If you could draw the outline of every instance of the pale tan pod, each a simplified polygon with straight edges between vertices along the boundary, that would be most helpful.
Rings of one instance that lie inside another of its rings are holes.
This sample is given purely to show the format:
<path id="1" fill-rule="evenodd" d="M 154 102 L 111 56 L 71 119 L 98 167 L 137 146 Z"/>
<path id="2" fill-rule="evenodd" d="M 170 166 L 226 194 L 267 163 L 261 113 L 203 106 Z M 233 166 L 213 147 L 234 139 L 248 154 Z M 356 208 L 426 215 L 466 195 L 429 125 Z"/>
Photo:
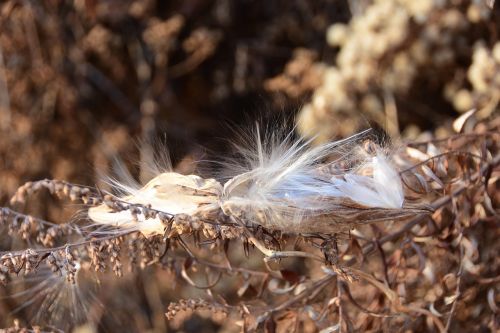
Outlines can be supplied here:
<path id="1" fill-rule="evenodd" d="M 158 211 L 173 215 L 183 214 L 194 217 L 197 216 L 210 216 L 212 211 L 219 211 L 219 206 L 218 202 L 222 188 L 221 184 L 214 179 L 204 179 L 195 175 L 183 175 L 172 172 L 167 172 L 159 175 L 146 184 L 144 187 L 129 195 L 119 198 L 120 200 L 129 204 L 138 204 L 146 206 Z M 159 217 L 146 219 L 143 215 L 134 216 L 131 211 L 125 210 L 117 212 L 105 204 L 96 207 L 90 208 L 88 212 L 89 218 L 100 224 L 110 225 L 122 228 L 135 228 L 146 235 L 163 234 L 165 226 Z"/>

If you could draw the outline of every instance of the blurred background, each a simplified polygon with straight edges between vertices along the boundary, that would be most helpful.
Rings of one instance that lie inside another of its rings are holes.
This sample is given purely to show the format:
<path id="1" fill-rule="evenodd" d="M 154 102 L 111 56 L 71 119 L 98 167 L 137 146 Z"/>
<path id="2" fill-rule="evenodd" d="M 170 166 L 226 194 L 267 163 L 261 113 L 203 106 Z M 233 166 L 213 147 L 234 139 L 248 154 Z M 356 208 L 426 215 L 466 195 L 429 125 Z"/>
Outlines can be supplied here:
<path id="1" fill-rule="evenodd" d="M 252 126 L 255 119 L 265 122 L 283 118 L 303 136 L 314 136 L 320 141 L 343 137 L 368 126 L 378 127 L 397 140 L 424 138 L 432 132 L 438 137 L 449 135 L 449 125 L 459 115 L 476 107 L 482 120 L 495 114 L 500 96 L 500 46 L 498 42 L 498 11 L 492 10 L 492 2 L 457 0 L 453 1 L 285 0 L 269 1 L 191 0 L 185 1 L 133 0 L 7 0 L 0 4 L 0 200 L 3 206 L 19 186 L 27 181 L 48 178 L 62 179 L 81 184 L 100 184 L 99 175 L 109 174 L 115 158 L 123 159 L 137 179 L 147 179 L 136 162 L 151 159 L 151 142 L 166 142 L 175 170 L 184 173 L 193 173 L 199 160 L 216 160 L 228 153 L 223 139 L 232 139 L 235 128 Z M 148 270 L 118 280 L 104 295 L 108 302 L 118 302 L 125 310 L 102 318 L 103 331 L 166 331 L 165 300 L 179 298 L 158 280 L 170 285 L 161 271 L 154 283 Z M 34 200 L 28 211 L 47 220 L 67 220 L 73 212 L 41 193 L 40 200 Z M 195 319 L 170 323 L 171 327 L 189 332 L 214 332 L 225 324 L 196 315 Z M 29 314 L 22 311 L 8 315 L 16 306 L 15 301 L 2 299 L 0 303 L 0 326 L 11 326 L 14 316 L 28 322 Z M 13 247 L 13 241 L 0 235 L 1 250 Z M 124 303 L 125 299 L 113 297 L 124 293 L 134 301 Z M 134 325 L 126 318 L 134 313 Z"/>
<path id="2" fill-rule="evenodd" d="M 0 66 L 2 130 L 1 150 L 2 162 L 2 183 L 0 197 L 4 200 L 24 181 L 43 178 L 58 178 L 87 184 L 95 182 L 95 168 L 105 171 L 114 156 L 137 160 L 137 141 L 154 139 L 168 142 L 175 164 L 186 155 L 200 154 L 199 150 L 221 150 L 218 140 L 229 134 L 228 128 L 253 118 L 253 114 L 286 113 L 296 112 L 316 83 L 318 76 L 291 101 L 284 93 L 274 99 L 267 83 L 281 73 L 295 52 L 303 52 L 309 64 L 324 57 L 333 61 L 333 51 L 325 44 L 325 32 L 330 22 L 347 21 L 349 17 L 348 5 L 341 1 L 281 1 L 265 2 L 243 1 L 121 1 L 78 0 L 74 1 L 6 1 L 1 6 Z"/>

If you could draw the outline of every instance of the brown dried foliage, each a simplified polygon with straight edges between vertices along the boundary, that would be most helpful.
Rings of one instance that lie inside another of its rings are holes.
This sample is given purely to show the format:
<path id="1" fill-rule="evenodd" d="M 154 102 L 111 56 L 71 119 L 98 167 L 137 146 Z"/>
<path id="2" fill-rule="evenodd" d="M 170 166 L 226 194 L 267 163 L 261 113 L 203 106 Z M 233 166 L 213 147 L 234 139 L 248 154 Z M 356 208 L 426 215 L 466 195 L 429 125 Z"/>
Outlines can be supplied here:
<path id="1" fill-rule="evenodd" d="M 243 119 L 239 110 L 255 106 L 254 98 L 266 90 L 281 91 L 299 101 L 317 89 L 335 54 L 322 45 L 327 26 L 348 19 L 347 3 L 287 1 L 253 7 L 228 1 L 175 3 L 167 5 L 151 0 L 146 1 L 3 2 L 0 8 L 0 113 L 2 166 L 0 228 L 5 231 L 0 244 L 0 324 L 5 332 L 116 331 L 174 330 L 215 332 L 260 331 L 272 332 L 437 331 L 497 331 L 499 295 L 499 152 L 498 83 L 493 75 L 498 69 L 496 30 L 492 16 L 482 19 L 478 2 L 458 1 L 460 7 L 434 12 L 435 16 L 454 14 L 479 18 L 477 23 L 444 31 L 458 40 L 477 41 L 487 29 L 491 34 L 484 45 L 474 49 L 468 45 L 443 67 L 434 65 L 412 73 L 394 89 L 394 103 L 375 86 L 355 87 L 354 102 L 368 109 L 381 100 L 396 109 L 401 127 L 417 124 L 423 132 L 418 139 L 402 145 L 395 155 L 408 165 L 401 172 L 409 199 L 428 202 L 433 214 L 418 214 L 400 222 L 377 222 L 343 234 L 300 234 L 235 224 L 229 221 L 194 221 L 185 216 L 172 216 L 141 205 L 131 205 L 106 192 L 106 185 L 84 186 L 75 183 L 94 184 L 93 163 L 100 172 L 107 172 L 114 157 L 132 150 L 128 135 L 139 136 L 148 143 L 163 123 L 170 137 L 187 145 L 173 155 L 188 157 L 176 165 L 178 170 L 193 170 L 186 164 L 197 155 L 193 142 L 205 142 L 219 132 L 218 119 Z M 148 238 L 139 233 L 90 227 L 82 213 L 73 217 L 48 194 L 85 208 L 104 203 L 116 211 L 127 210 L 163 220 L 166 234 Z M 395 58 L 420 40 L 415 36 L 381 57 L 382 79 L 391 75 Z M 449 115 L 470 105 L 479 107 L 476 113 L 466 115 L 452 133 Z M 67 315 L 55 323 L 56 307 L 73 308 L 80 316 Z M 53 293 L 53 287 L 81 293 L 67 301 Z M 349 133 L 353 109 L 343 110 L 346 122 L 335 120 Z M 425 84 L 429 74 L 437 76 L 437 88 Z M 424 32 L 443 21 L 417 25 Z M 16 295 L 25 290 L 29 300 L 3 296 Z M 94 295 L 88 283 L 101 286 Z M 43 315 L 39 322 L 31 320 L 37 313 Z M 48 179 L 21 184 L 29 179 Z M 450 51 L 447 44 L 438 50 Z M 10 206 L 5 202 L 14 193 Z"/>
<path id="2" fill-rule="evenodd" d="M 499 264 L 497 256 L 498 219 L 499 141 L 499 118 L 486 123 L 475 123 L 475 131 L 461 134 L 445 139 L 410 144 L 399 153 L 399 157 L 412 162 L 412 166 L 401 173 L 412 173 L 407 179 L 407 190 L 428 198 L 433 215 L 420 213 L 404 222 L 394 222 L 389 215 L 385 221 L 357 228 L 347 243 L 333 234 L 295 234 L 287 230 L 274 231 L 234 224 L 192 221 L 184 217 L 162 216 L 165 226 L 165 235 L 147 238 L 136 232 L 98 233 L 91 231 L 78 241 L 58 247 L 6 252 L 0 259 L 4 282 L 20 274 L 31 274 L 46 263 L 54 273 L 59 273 L 71 284 L 83 266 L 101 273 L 111 271 L 118 277 L 123 275 L 122 262 L 124 258 L 132 269 L 136 266 L 168 272 L 180 283 L 202 291 L 203 298 L 174 301 L 166 311 L 167 318 L 172 319 L 179 313 L 215 313 L 231 318 L 223 327 L 236 324 L 246 331 L 281 331 L 286 330 L 307 331 L 312 327 L 325 330 L 368 331 L 391 330 L 399 326 L 411 330 L 436 330 L 442 332 L 465 325 L 471 329 L 487 328 L 496 329 L 495 287 L 498 279 Z M 37 191 L 47 189 L 54 195 L 93 204 L 105 202 L 115 210 L 140 210 L 151 219 L 162 213 L 140 205 L 129 205 L 111 196 L 64 182 L 45 180 L 26 184 L 13 196 L 12 203 L 25 202 Z M 238 247 L 247 257 L 234 255 Z M 429 151 L 441 151 L 432 156 Z"/>

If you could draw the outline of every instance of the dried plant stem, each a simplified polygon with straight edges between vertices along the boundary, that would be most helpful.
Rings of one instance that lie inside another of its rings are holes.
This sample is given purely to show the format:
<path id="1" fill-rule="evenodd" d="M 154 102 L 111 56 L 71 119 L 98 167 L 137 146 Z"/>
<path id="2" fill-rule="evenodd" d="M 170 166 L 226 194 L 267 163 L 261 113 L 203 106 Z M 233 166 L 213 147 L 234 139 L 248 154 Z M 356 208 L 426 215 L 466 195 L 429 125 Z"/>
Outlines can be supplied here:
<path id="1" fill-rule="evenodd" d="M 293 297 L 288 299 L 282 303 L 274 307 L 271 309 L 275 312 L 287 309 L 291 307 L 294 304 L 306 298 L 310 297 L 315 294 L 314 291 L 322 288 L 332 282 L 332 280 L 337 278 L 337 275 L 331 275 L 329 274 L 318 280 L 314 282 L 314 284 L 309 288 L 307 288 L 297 295 Z"/>
<path id="2" fill-rule="evenodd" d="M 297 257 L 301 257 L 313 259 L 319 261 L 324 261 L 324 258 L 313 254 L 300 251 L 277 251 L 266 248 L 259 240 L 255 238 L 255 236 L 251 233 L 243 222 L 235 217 L 231 217 L 234 221 L 238 223 L 243 229 L 245 233 L 245 235 L 257 248 L 260 251 L 266 256 L 265 260 L 269 260 L 283 258 Z"/>
<path id="3" fill-rule="evenodd" d="M 449 151 L 439 154 L 435 155 L 425 160 L 415 164 L 408 168 L 400 171 L 399 173 L 402 174 L 404 173 L 415 169 L 422 165 L 424 165 L 434 160 L 450 155 L 464 155 L 481 160 L 483 157 L 479 155 L 464 151 Z"/>
<path id="4" fill-rule="evenodd" d="M 448 332 L 450 328 L 452 320 L 453 317 L 456 310 L 457 305 L 457 301 L 461 293 L 460 288 L 461 281 L 462 277 L 463 268 L 464 266 L 463 261 L 464 249 L 462 245 L 460 245 L 460 260 L 459 269 L 456 275 L 457 277 L 457 285 L 455 291 L 455 296 L 456 296 L 453 302 L 452 307 L 448 316 L 445 329 Z"/>
<path id="5" fill-rule="evenodd" d="M 229 273 L 235 273 L 235 272 L 248 274 L 251 275 L 259 276 L 263 278 L 267 278 L 271 273 L 260 271 L 254 270 L 246 268 L 238 267 L 229 267 L 224 265 L 220 265 L 191 255 L 189 257 L 191 258 L 197 263 L 215 269 Z M 184 259 L 188 258 L 187 256 L 177 255 L 171 255 L 180 259 Z"/>
<path id="6" fill-rule="evenodd" d="M 97 239 L 90 239 L 69 244 L 61 246 L 50 248 L 41 248 L 36 250 L 36 253 L 40 254 L 45 254 L 62 250 L 76 248 L 90 244 L 97 241 L 104 241 L 116 239 L 118 237 L 115 235 L 111 235 Z M 0 252 L 0 256 L 7 254 L 14 256 L 19 256 L 23 254 L 26 250 L 20 250 L 18 251 L 4 251 Z M 119 236 L 125 236 L 133 233 L 136 231 L 131 231 L 129 232 L 125 232 Z"/>
<path id="7" fill-rule="evenodd" d="M 339 333 L 342 333 L 343 331 L 343 315 L 342 294 L 341 282 L 338 278 L 337 281 L 337 288 L 338 308 L 338 329 Z"/>
<path id="8" fill-rule="evenodd" d="M 443 138 L 437 139 L 433 139 L 424 141 L 410 142 L 406 144 L 410 147 L 414 147 L 423 146 L 433 143 L 434 144 L 442 142 L 448 142 L 453 141 L 458 139 L 469 138 L 475 139 L 488 136 L 491 137 L 498 136 L 499 134 L 498 132 L 494 131 L 485 131 L 487 132 L 479 133 L 463 133 L 457 134 Z M 468 140 L 466 143 L 470 143 Z"/>

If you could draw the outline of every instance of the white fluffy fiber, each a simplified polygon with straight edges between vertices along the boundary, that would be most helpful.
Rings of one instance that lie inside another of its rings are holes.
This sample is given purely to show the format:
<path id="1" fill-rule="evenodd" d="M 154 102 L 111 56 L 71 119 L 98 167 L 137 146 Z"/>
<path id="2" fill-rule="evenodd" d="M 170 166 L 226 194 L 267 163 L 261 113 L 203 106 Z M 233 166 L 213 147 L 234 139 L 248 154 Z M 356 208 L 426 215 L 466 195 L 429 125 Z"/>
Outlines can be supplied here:
<path id="1" fill-rule="evenodd" d="M 401 177 L 382 152 L 378 152 L 363 168 L 370 168 L 372 172 L 371 176 L 360 175 L 350 172 L 345 174 L 342 178 L 332 177 L 333 186 L 341 193 L 337 195 L 345 197 L 363 206 L 392 209 L 399 209 L 403 207 L 404 195 Z"/>
<path id="2" fill-rule="evenodd" d="M 272 135 L 262 138 L 257 130 L 253 144 L 239 147 L 240 159 L 230 165 L 238 173 L 223 185 L 212 179 L 206 180 L 194 175 L 186 176 L 171 172 L 161 173 L 142 188 L 132 188 L 115 182 L 115 187 L 126 193 L 120 199 L 132 204 L 150 205 L 154 209 L 171 214 L 194 214 L 203 206 L 219 207 L 228 216 L 235 216 L 268 226 L 286 228 L 287 223 L 314 223 L 314 216 L 319 215 L 335 214 L 346 199 L 368 208 L 398 209 L 403 208 L 404 196 L 401 178 L 387 156 L 380 149 L 375 155 L 363 160 L 360 164 L 340 175 L 332 176 L 320 171 L 320 167 L 327 167 L 351 158 L 358 147 L 357 142 L 367 134 L 367 130 L 346 139 L 317 146 L 312 148 L 309 141 L 291 139 L 291 135 L 283 137 Z M 103 205 L 89 210 L 89 216 L 95 223 L 140 230 L 145 234 L 155 234 L 163 231 L 163 225 L 156 219 L 148 220 L 141 216 L 135 218 L 129 211 L 115 212 Z M 329 157 L 336 155 L 338 160 L 328 162 Z"/>

